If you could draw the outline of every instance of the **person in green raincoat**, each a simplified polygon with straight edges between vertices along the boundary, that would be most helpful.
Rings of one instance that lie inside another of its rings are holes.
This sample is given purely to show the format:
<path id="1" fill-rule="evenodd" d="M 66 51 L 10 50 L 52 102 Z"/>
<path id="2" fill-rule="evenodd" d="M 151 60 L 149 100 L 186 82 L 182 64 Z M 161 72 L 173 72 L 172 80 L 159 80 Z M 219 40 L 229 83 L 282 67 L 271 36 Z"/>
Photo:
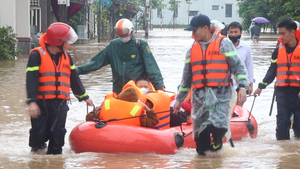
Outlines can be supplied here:
<path id="1" fill-rule="evenodd" d="M 118 21 L 114 29 L 115 33 L 119 36 L 119 38 L 112 40 L 108 46 L 103 50 L 96 55 L 93 59 L 83 65 L 76 68 L 78 74 L 85 74 L 94 71 L 103 67 L 109 64 L 111 65 L 112 72 L 113 78 L 112 80 L 113 84 L 113 92 L 120 93 L 124 85 L 131 80 L 134 80 L 139 77 L 147 77 L 151 82 L 154 86 L 156 90 L 164 90 L 164 85 L 163 78 L 161 74 L 160 70 L 151 52 L 147 42 L 143 40 L 137 40 L 133 35 L 133 25 L 131 21 L 127 19 L 123 18 Z"/>
<path id="2" fill-rule="evenodd" d="M 230 120 L 232 111 L 236 101 L 236 96 L 235 89 L 232 87 L 230 79 L 231 73 L 235 74 L 236 81 L 241 89 L 238 94 L 238 98 L 245 102 L 246 98 L 246 91 L 249 86 L 247 75 L 247 72 L 234 46 L 230 40 L 224 36 L 219 35 L 219 31 L 224 27 L 219 21 L 213 20 L 211 21 L 206 15 L 198 14 L 191 19 L 190 26 L 184 30 L 193 31 L 193 36 L 195 40 L 191 48 L 187 51 L 180 89 L 176 97 L 176 102 L 174 106 L 174 112 L 177 113 L 190 90 L 192 90 L 191 100 L 192 104 L 192 111 L 191 113 L 194 137 L 196 144 L 196 150 L 199 155 L 206 155 L 208 150 L 215 152 L 221 150 L 224 136 L 226 136 L 227 140 L 230 139 Z M 211 143 L 211 136 L 213 140 Z"/>

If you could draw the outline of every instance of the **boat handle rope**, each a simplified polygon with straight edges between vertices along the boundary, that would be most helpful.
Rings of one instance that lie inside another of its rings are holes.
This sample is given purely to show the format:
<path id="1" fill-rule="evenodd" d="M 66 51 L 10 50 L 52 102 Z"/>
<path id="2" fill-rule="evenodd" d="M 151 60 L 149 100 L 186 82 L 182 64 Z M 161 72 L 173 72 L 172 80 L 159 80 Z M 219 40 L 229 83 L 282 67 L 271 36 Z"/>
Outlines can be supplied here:
<path id="1" fill-rule="evenodd" d="M 93 120 L 99 122 L 95 125 L 97 129 L 98 128 L 102 128 L 107 125 L 107 122 L 117 121 L 129 119 L 134 118 L 141 117 L 153 114 L 158 114 L 163 113 L 171 111 L 169 110 L 163 111 L 155 113 L 151 113 L 138 116 L 128 117 L 119 119 L 115 118 L 107 120 L 106 121 L 95 118 L 95 107 L 93 103 L 93 109 L 92 113 L 94 114 Z M 191 130 L 187 135 L 182 129 L 182 126 L 180 122 L 180 126 L 181 132 L 183 137 L 185 137 L 189 136 L 192 132 Z M 87 113 L 88 111 L 88 105 L 87 107 Z M 180 113 L 182 113 L 181 111 Z"/>
<path id="2" fill-rule="evenodd" d="M 192 132 L 191 130 L 187 135 L 182 129 L 182 124 L 180 120 L 179 115 L 180 113 L 184 115 L 185 115 L 183 112 L 179 111 L 178 114 L 178 119 L 180 122 L 180 129 L 183 137 L 185 137 L 189 136 Z"/>
<path id="3" fill-rule="evenodd" d="M 256 96 L 254 96 L 254 99 L 252 104 L 251 109 L 249 113 L 248 120 L 242 121 L 230 121 L 233 122 L 244 122 L 247 128 L 251 135 L 254 134 L 255 130 L 253 124 L 251 123 L 251 119 L 250 119 L 253 108 L 255 102 Z"/>
<path id="4" fill-rule="evenodd" d="M 106 126 L 107 122 L 118 121 L 130 119 L 134 118 L 141 117 L 153 114 L 158 114 L 168 112 L 171 110 L 165 110 L 167 111 L 163 111 L 155 113 L 150 113 L 142 115 L 130 117 L 122 118 L 120 119 L 114 118 L 107 120 L 106 121 L 95 118 L 95 113 L 93 112 L 94 113 L 94 117 L 93 120 L 99 122 L 95 125 L 97 129 L 98 128 L 104 128 L 102 127 Z"/>

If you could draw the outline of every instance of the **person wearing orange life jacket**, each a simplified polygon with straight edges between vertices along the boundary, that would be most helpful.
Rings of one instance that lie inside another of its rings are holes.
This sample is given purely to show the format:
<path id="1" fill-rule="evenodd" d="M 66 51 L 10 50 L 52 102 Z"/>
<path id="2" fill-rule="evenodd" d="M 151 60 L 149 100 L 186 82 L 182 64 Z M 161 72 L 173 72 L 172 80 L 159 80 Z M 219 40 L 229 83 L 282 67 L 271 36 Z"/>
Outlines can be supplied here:
<path id="1" fill-rule="evenodd" d="M 108 120 L 112 118 L 116 118 L 118 119 L 130 117 L 135 116 L 141 116 L 141 118 L 134 118 L 118 122 L 117 121 L 113 123 L 119 123 L 131 125 L 136 125 L 151 128 L 158 124 L 159 122 L 158 116 L 154 112 L 153 106 L 154 106 L 152 102 L 146 99 L 145 95 L 155 90 L 146 77 L 139 77 L 134 81 L 130 81 L 123 87 L 122 91 L 119 95 L 115 94 L 110 95 L 106 96 L 105 100 L 100 107 L 96 108 L 95 116 L 92 111 L 86 115 L 86 121 L 93 121 L 94 116 L 99 119 L 104 120 Z M 123 114 L 115 114 L 113 107 L 122 107 Z M 142 116 L 141 115 L 147 114 L 146 116 Z M 137 110 L 134 113 L 133 110 Z M 115 117 L 118 115 L 120 117 Z M 139 100 L 142 99 L 142 101 Z"/>
<path id="2" fill-rule="evenodd" d="M 221 23 L 214 20 L 211 21 L 206 15 L 198 14 L 192 18 L 190 25 L 185 30 L 193 31 L 193 35 L 195 40 L 191 48 L 186 54 L 185 64 L 179 91 L 176 97 L 176 102 L 174 106 L 174 112 L 177 113 L 190 90 L 192 90 L 191 103 L 192 101 L 192 111 L 191 113 L 194 137 L 196 144 L 196 150 L 199 155 L 206 155 L 207 150 L 216 151 L 222 149 L 222 141 L 226 133 L 226 138 L 229 139 L 230 123 L 231 114 L 236 100 L 236 96 L 235 89 L 232 87 L 230 79 L 232 72 L 236 77 L 238 85 L 241 89 L 238 94 L 240 99 L 246 100 L 246 91 L 249 86 L 246 70 L 235 48 L 229 39 L 219 34 L 220 31 L 223 27 Z M 214 140 L 211 143 L 211 133 Z"/>
<path id="3" fill-rule="evenodd" d="M 165 93 L 161 91 L 155 91 L 155 90 L 151 82 L 145 77 L 140 77 L 135 80 L 135 86 L 134 84 L 133 86 L 131 82 L 129 82 L 123 87 L 123 91 L 127 86 L 131 86 L 135 88 L 139 96 L 140 101 L 141 105 L 143 103 L 152 110 L 153 110 L 153 113 L 158 113 L 157 116 L 159 120 L 159 123 L 155 126 L 152 128 L 159 129 L 165 129 L 171 127 L 172 114 L 173 113 L 169 112 L 170 108 L 169 106 L 170 102 L 169 96 Z M 152 115 L 151 114 L 147 112 L 148 116 Z M 148 117 L 151 118 L 153 117 Z"/>
<path id="4" fill-rule="evenodd" d="M 135 117 L 137 118 L 132 118 L 118 121 L 110 122 L 112 124 L 124 124 L 151 128 L 158 124 L 159 120 L 157 116 L 154 112 L 153 108 L 150 109 L 147 105 L 139 101 L 138 95 L 136 91 L 133 87 L 129 87 L 124 90 L 115 98 L 115 96 L 106 96 L 105 100 L 98 115 L 99 119 L 106 121 L 107 120 L 115 118 L 120 119 L 137 116 Z M 147 116 L 142 116 L 145 115 Z"/>
<path id="5" fill-rule="evenodd" d="M 253 94 L 255 96 L 261 94 L 262 89 L 264 89 L 276 78 L 275 88 L 275 92 L 277 104 L 277 111 L 276 140 L 290 140 L 290 129 L 291 123 L 290 118 L 293 113 L 294 117 L 294 122 L 292 127 L 294 132 L 295 137 L 300 138 L 300 42 L 300 29 L 297 30 L 297 26 L 295 22 L 289 19 L 283 19 L 278 25 L 280 37 L 279 38 L 280 43 L 273 52 L 271 60 L 271 64 L 262 82 L 258 86 L 258 87 Z"/>
<path id="6" fill-rule="evenodd" d="M 67 51 L 68 47 L 76 41 L 78 37 L 73 29 L 68 24 L 57 22 L 49 26 L 46 33 L 42 35 L 39 41 L 40 47 L 35 48 L 31 51 L 28 62 L 26 72 L 26 82 L 28 111 L 31 118 L 31 125 L 29 141 L 29 146 L 32 147 L 31 151 L 34 152 L 46 148 L 46 143 L 49 139 L 47 154 L 61 154 L 64 143 L 64 138 L 66 131 L 65 126 L 67 113 L 69 109 L 66 101 L 70 99 L 70 89 L 71 89 L 80 102 L 83 100 L 90 106 L 94 104 L 89 98 L 75 69 L 71 56 Z"/>

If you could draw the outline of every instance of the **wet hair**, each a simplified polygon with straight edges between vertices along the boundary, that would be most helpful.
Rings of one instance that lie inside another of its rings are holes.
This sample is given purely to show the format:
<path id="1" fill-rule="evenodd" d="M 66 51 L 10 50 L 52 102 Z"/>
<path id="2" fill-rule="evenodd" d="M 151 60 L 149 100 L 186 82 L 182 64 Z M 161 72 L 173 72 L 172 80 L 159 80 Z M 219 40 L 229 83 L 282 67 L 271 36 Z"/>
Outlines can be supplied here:
<path id="1" fill-rule="evenodd" d="M 283 20 L 278 24 L 278 28 L 284 28 L 284 27 L 289 31 L 296 30 L 297 29 L 297 25 L 293 20 L 289 19 L 285 19 Z"/>
<path id="2" fill-rule="evenodd" d="M 236 21 L 232 22 L 228 25 L 228 30 L 231 28 L 239 28 L 242 33 L 242 25 L 238 22 L 234 22 Z"/>
<path id="3" fill-rule="evenodd" d="M 135 84 L 138 84 L 136 83 L 143 80 L 148 82 L 149 84 L 149 81 L 147 77 L 139 77 L 135 80 Z"/>

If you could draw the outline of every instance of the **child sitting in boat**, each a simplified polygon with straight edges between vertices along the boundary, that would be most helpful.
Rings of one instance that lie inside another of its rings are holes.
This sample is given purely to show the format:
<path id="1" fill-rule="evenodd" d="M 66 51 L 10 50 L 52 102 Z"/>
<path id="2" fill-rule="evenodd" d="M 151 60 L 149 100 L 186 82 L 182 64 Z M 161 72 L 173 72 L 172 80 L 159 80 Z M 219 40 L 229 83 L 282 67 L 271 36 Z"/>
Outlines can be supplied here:
<path id="1" fill-rule="evenodd" d="M 134 87 L 130 87 L 130 85 L 125 88 L 123 88 L 123 90 L 116 98 L 116 99 L 128 102 L 137 103 L 139 103 L 144 109 L 146 113 L 146 116 L 141 116 L 140 119 L 140 123 L 142 127 L 146 127 L 151 128 L 158 124 L 159 120 L 157 116 L 154 112 L 153 105 L 150 101 L 147 100 L 146 103 L 142 103 L 139 99 L 139 96 Z M 149 92 L 150 88 L 149 87 L 149 81 L 145 78 L 141 77 L 136 80 L 135 84 L 142 92 L 145 96 Z M 95 116 L 93 112 L 88 113 L 86 117 L 86 121 L 93 121 L 94 117 L 99 119 L 101 110 L 103 103 L 101 106 L 96 108 L 95 114 Z"/>

